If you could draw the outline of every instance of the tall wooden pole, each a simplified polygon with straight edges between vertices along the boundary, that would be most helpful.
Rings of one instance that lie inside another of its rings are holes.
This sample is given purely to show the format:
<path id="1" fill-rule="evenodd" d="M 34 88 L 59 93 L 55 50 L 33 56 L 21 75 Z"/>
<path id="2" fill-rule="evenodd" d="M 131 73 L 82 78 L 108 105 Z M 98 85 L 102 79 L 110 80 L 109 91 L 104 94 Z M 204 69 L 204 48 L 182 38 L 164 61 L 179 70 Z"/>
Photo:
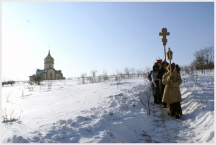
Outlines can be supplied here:
<path id="1" fill-rule="evenodd" d="M 170 77 L 172 73 L 171 70 L 171 52 L 169 47 L 168 51 L 169 55 L 170 68 Z"/>
<path id="2" fill-rule="evenodd" d="M 164 44 L 164 49 L 165 61 L 165 69 L 166 67 L 166 49 Z"/>

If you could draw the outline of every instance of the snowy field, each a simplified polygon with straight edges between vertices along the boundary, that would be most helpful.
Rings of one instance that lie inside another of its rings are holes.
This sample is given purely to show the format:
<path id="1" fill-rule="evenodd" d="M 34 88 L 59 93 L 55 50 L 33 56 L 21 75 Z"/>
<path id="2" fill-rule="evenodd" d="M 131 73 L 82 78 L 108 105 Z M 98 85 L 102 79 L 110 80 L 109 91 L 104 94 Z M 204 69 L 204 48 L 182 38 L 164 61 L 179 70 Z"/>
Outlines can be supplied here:
<path id="1" fill-rule="evenodd" d="M 71 80 L 53 81 L 49 88 L 49 82 L 45 82 L 40 86 L 29 87 L 28 84 L 20 83 L 10 86 L 2 87 L 2 115 L 8 119 L 18 119 L 17 121 L 9 122 L 1 122 L 0 126 L 1 130 L 0 139 L 2 143 L 214 143 L 214 71 L 208 71 L 205 75 L 198 73 L 191 75 L 187 75 L 182 72 L 182 77 L 183 81 L 180 87 L 183 101 L 181 103 L 183 114 L 179 120 L 167 115 L 167 111 L 159 105 L 154 104 L 152 95 L 150 102 L 150 115 L 147 115 L 146 109 L 139 99 L 140 97 L 145 100 L 148 87 L 148 80 L 141 78 L 136 78 L 123 80 L 118 84 L 114 81 L 108 81 L 100 83 L 90 84 L 80 84 L 75 80 Z"/>

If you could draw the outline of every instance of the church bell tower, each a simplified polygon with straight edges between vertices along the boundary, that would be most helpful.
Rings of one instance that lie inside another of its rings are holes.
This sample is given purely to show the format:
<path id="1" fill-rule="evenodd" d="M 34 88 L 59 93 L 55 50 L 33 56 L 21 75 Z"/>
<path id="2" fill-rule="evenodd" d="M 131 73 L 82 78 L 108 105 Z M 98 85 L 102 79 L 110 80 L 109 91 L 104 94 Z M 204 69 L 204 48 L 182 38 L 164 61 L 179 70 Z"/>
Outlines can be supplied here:
<path id="1" fill-rule="evenodd" d="M 50 55 L 50 51 L 49 49 L 48 55 L 45 57 L 44 62 L 44 69 L 54 68 L 54 58 Z"/>

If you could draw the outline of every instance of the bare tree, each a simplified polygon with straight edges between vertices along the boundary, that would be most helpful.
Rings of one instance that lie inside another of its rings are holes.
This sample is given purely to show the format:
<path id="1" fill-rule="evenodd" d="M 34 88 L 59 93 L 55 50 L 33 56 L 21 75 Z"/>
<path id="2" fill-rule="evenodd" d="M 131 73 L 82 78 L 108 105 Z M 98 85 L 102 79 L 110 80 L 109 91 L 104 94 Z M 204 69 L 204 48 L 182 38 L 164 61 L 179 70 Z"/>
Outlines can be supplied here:
<path id="1" fill-rule="evenodd" d="M 105 81 L 109 79 L 109 78 L 106 71 L 104 69 L 103 71 L 102 77 L 103 81 Z"/>
<path id="2" fill-rule="evenodd" d="M 131 77 L 135 77 L 135 68 L 131 68 L 130 71 L 131 73 Z"/>
<path id="3" fill-rule="evenodd" d="M 51 80 L 47 80 L 47 85 L 48 89 L 51 89 L 52 87 L 53 81 Z"/>
<path id="4" fill-rule="evenodd" d="M 145 92 L 140 92 L 139 95 L 139 99 L 141 103 L 142 103 L 145 108 L 147 112 L 147 115 L 150 115 L 150 102 L 151 94 L 152 90 L 151 92 L 151 87 L 150 83 L 149 83 L 145 90 L 143 91 Z"/>
<path id="5" fill-rule="evenodd" d="M 91 73 L 92 75 L 90 79 L 91 83 L 96 83 L 96 76 L 97 70 L 92 70 Z"/>
<path id="6" fill-rule="evenodd" d="M 187 74 L 191 75 L 194 74 L 195 70 L 196 70 L 194 65 L 192 63 L 191 65 L 188 65 L 180 66 L 182 72 L 183 71 Z"/>
<path id="7" fill-rule="evenodd" d="M 82 84 L 85 84 L 85 79 L 87 76 L 87 74 L 85 73 L 83 73 L 81 74 Z"/>
<path id="8" fill-rule="evenodd" d="M 137 72 L 137 77 L 143 77 L 145 73 L 144 74 L 144 70 L 140 69 L 138 69 Z"/>
<path id="9" fill-rule="evenodd" d="M 209 48 L 201 49 L 200 50 L 195 52 L 194 57 L 195 55 L 195 58 L 191 64 L 193 67 L 194 65 L 197 70 L 202 70 L 202 73 L 205 73 L 205 70 L 208 69 L 213 69 L 214 67 L 214 48 L 212 47 L 207 47 Z"/>
<path id="10" fill-rule="evenodd" d="M 127 66 L 124 70 L 124 74 L 125 74 L 128 79 L 130 75 L 130 70 Z"/>
<path id="11" fill-rule="evenodd" d="M 43 79 L 43 75 L 35 75 L 33 78 L 33 82 L 38 85 L 40 85 L 40 84 Z M 30 83 L 32 83 L 31 81 Z"/>
<path id="12" fill-rule="evenodd" d="M 204 70 L 205 59 L 204 54 L 204 50 L 199 50 L 201 51 L 197 51 L 195 54 L 195 60 L 191 63 L 193 64 L 191 65 L 196 67 L 196 69 L 201 69 L 203 74 Z"/>
<path id="13" fill-rule="evenodd" d="M 151 70 L 153 70 L 149 67 L 146 67 L 144 71 L 144 76 L 142 77 L 147 78 L 147 76 L 150 71 Z"/>
<path id="14" fill-rule="evenodd" d="M 213 69 L 214 67 L 214 48 L 212 47 L 207 48 L 203 49 L 205 50 L 205 57 L 206 65 L 206 69 Z"/>
<path id="15" fill-rule="evenodd" d="M 118 90 L 118 85 L 122 79 L 123 77 L 124 79 L 124 77 L 121 72 L 120 73 L 117 69 L 115 77 L 115 81 L 117 82 L 116 85 L 117 83 L 117 88 Z"/>

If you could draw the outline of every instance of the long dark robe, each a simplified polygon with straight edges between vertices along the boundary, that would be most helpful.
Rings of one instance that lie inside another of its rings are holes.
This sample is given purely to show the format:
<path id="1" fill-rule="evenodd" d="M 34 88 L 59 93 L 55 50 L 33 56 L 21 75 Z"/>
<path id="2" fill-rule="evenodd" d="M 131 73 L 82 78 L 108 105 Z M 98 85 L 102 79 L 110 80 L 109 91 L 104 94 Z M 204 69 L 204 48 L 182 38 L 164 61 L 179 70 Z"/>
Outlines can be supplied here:
<path id="1" fill-rule="evenodd" d="M 182 110 L 180 102 L 175 102 L 177 103 L 169 104 L 167 109 L 168 113 L 168 115 L 174 116 L 177 115 L 182 115 Z"/>
<path id="2" fill-rule="evenodd" d="M 156 87 L 154 87 L 154 86 L 153 84 L 154 89 L 153 89 L 154 103 L 159 104 L 160 104 L 162 99 L 160 94 L 159 91 L 160 93 L 159 88 L 159 80 L 157 80 L 155 81 Z"/>
<path id="3" fill-rule="evenodd" d="M 159 92 L 160 97 L 159 95 L 160 102 L 161 102 L 163 95 L 165 86 L 162 82 L 162 77 L 164 73 L 165 75 L 166 70 L 163 68 L 161 68 L 158 72 L 157 77 L 159 80 L 159 90 L 160 94 Z M 163 106 L 167 106 L 167 103 L 163 102 L 162 101 Z"/>

